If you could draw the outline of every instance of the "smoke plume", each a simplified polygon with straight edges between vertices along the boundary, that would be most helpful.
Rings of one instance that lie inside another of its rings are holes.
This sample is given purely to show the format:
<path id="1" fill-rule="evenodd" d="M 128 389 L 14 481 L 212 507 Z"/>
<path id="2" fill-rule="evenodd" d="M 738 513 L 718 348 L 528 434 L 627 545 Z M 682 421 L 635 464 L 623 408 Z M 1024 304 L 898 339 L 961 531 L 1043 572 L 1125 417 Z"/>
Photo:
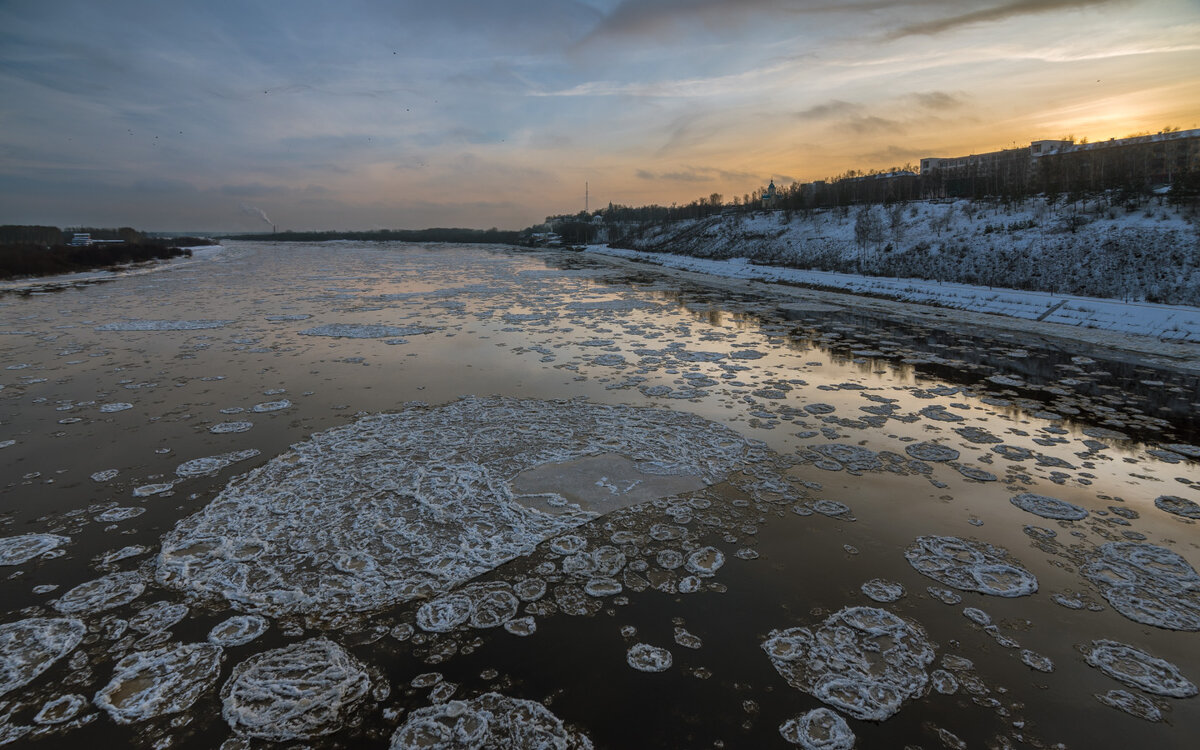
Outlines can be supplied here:
<path id="1" fill-rule="evenodd" d="M 240 206 L 241 212 L 246 215 L 257 217 L 267 224 L 273 226 L 273 224 L 262 209 L 243 203 Z"/>

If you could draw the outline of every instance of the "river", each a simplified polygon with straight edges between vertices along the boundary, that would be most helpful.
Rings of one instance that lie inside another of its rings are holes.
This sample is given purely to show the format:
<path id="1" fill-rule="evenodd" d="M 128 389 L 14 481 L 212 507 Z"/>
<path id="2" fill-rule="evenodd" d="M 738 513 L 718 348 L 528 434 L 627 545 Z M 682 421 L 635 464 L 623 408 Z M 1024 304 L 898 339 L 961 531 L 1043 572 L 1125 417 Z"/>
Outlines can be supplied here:
<path id="1" fill-rule="evenodd" d="M 433 245 L 230 243 L 222 253 L 155 272 L 0 296 L 0 478 L 0 745 L 248 748 L 288 741 L 314 747 L 721 747 L 788 747 L 788 742 L 863 747 L 1191 747 L 1200 730 L 1195 681 L 1200 679 L 1200 446 L 1197 378 L 1062 345 L 1049 348 L 1007 332 L 940 330 L 861 313 L 843 302 L 798 304 L 699 284 L 574 253 Z"/>

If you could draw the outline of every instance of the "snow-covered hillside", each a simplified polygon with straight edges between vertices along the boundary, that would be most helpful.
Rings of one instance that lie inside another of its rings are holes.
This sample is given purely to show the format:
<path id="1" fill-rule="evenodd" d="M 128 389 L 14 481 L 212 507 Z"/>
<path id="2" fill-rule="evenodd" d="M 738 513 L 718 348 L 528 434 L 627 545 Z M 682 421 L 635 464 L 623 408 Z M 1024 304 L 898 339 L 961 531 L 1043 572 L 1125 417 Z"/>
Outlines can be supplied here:
<path id="1" fill-rule="evenodd" d="M 1040 198 L 1009 205 L 952 200 L 790 212 L 727 213 L 703 219 L 645 226 L 608 227 L 609 242 L 616 247 L 717 259 L 744 258 L 754 263 L 876 276 L 921 279 L 1086 296 L 1200 306 L 1200 219 L 1194 208 L 1181 208 L 1159 198 L 1125 203 L 1103 198 L 1051 204 Z"/>

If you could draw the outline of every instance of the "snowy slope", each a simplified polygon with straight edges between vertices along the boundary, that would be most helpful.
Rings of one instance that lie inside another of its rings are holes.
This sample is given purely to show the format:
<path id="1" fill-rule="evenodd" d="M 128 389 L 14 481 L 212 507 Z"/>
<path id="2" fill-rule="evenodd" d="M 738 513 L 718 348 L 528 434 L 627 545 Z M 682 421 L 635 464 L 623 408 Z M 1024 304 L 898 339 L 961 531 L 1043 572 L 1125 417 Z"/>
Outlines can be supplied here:
<path id="1" fill-rule="evenodd" d="M 1121 202 L 1114 198 L 1052 204 L 1041 198 L 1008 205 L 963 201 L 935 201 L 811 211 L 740 213 L 641 227 L 609 227 L 612 246 L 713 259 L 745 258 L 755 263 L 876 276 L 931 280 L 1085 296 L 1200 306 L 1200 238 L 1196 213 L 1157 199 L 1136 198 Z"/>

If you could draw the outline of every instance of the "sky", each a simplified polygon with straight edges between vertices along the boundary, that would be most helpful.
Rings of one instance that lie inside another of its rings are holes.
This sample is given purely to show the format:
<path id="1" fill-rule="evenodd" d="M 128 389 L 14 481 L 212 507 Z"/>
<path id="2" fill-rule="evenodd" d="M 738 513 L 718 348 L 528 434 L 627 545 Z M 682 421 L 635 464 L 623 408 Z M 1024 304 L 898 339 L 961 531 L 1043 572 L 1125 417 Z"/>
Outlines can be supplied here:
<path id="1" fill-rule="evenodd" d="M 132 227 L 152 231 L 360 230 L 446 226 L 517 229 L 566 213 L 587 207 L 683 203 L 718 192 L 728 201 L 765 186 L 822 179 L 851 170 L 889 169 L 927 157 L 977 153 L 1070 135 L 1098 140 L 1173 127 L 1200 128 L 1200 0 L 263 0 L 0 0 L 0 223 Z"/>

